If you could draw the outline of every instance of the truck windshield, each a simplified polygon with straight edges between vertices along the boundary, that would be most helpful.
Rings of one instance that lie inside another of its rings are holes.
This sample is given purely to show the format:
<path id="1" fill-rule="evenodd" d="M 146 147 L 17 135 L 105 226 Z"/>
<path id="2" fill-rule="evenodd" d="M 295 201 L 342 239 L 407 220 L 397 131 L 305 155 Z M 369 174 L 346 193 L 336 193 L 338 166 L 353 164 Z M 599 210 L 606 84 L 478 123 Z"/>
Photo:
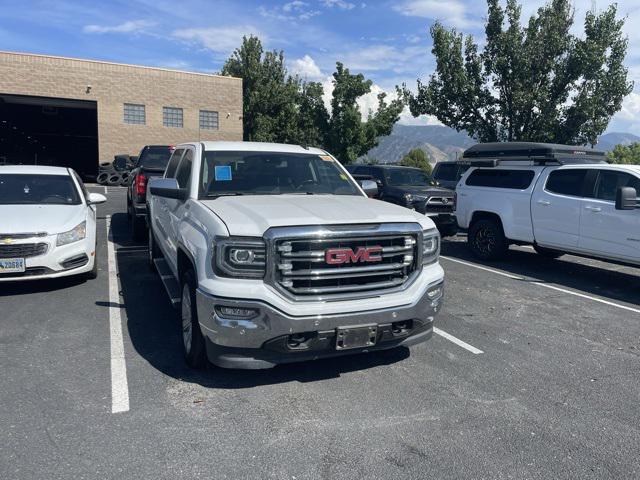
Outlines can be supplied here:
<path id="1" fill-rule="evenodd" d="M 391 168 L 385 172 L 387 183 L 392 186 L 419 186 L 432 185 L 433 183 L 432 179 L 425 173 L 417 169 L 395 168 Z"/>
<path id="2" fill-rule="evenodd" d="M 152 146 L 144 149 L 138 161 L 138 166 L 145 167 L 149 169 L 165 169 L 169 161 L 172 151 L 171 147 L 167 146 Z"/>
<path id="3" fill-rule="evenodd" d="M 314 194 L 353 195 L 361 195 L 360 191 L 341 169 L 333 158 L 327 155 L 269 152 L 205 151 L 203 157 L 200 181 L 200 197 L 212 197 L 224 195 Z"/>
<path id="4" fill-rule="evenodd" d="M 79 194 L 70 176 L 66 175 L 17 174 L 0 174 L 0 205 L 25 205 L 29 204 L 40 205 L 77 205 L 81 203 Z"/>

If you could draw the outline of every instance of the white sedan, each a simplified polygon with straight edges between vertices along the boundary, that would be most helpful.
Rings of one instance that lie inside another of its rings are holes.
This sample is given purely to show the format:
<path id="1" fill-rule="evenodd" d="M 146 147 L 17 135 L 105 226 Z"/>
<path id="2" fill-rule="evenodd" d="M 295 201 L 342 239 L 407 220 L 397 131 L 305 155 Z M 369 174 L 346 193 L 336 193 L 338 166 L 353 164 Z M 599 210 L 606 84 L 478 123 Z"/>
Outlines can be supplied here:
<path id="1" fill-rule="evenodd" d="M 96 204 L 106 202 L 105 196 L 95 193 L 88 193 L 82 181 L 76 172 L 68 168 L 39 166 L 0 166 L 0 281 L 42 279 L 82 274 L 89 278 L 95 278 L 97 274 L 96 247 Z"/>

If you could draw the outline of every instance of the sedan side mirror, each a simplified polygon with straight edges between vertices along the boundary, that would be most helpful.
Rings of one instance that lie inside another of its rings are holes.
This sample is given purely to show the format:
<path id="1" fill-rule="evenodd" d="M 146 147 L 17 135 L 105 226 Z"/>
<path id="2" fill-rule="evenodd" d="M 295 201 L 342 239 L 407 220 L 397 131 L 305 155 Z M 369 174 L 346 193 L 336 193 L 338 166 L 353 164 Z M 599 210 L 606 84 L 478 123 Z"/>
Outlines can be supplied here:
<path id="1" fill-rule="evenodd" d="M 631 187 L 621 187 L 617 189 L 616 193 L 615 210 L 633 210 L 637 208 L 637 193 L 635 189 Z"/>
<path id="2" fill-rule="evenodd" d="M 92 205 L 106 203 L 107 199 L 104 195 L 97 193 L 89 193 L 87 200 L 88 205 Z"/>
<path id="3" fill-rule="evenodd" d="M 150 181 L 149 186 L 149 190 L 151 194 L 156 196 L 181 200 L 185 200 L 187 197 L 187 188 L 180 188 L 176 178 L 163 178 Z"/>
<path id="4" fill-rule="evenodd" d="M 376 182 L 371 180 L 363 180 L 359 182 L 362 189 L 368 197 L 372 197 L 377 195 L 378 193 L 378 186 Z"/>

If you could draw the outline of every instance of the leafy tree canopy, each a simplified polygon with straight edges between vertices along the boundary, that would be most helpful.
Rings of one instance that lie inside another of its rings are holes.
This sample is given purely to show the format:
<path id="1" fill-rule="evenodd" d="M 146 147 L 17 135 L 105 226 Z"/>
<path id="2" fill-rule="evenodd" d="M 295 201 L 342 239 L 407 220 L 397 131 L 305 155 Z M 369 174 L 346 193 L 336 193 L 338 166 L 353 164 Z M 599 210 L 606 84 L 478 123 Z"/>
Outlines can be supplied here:
<path id="1" fill-rule="evenodd" d="M 421 148 L 411 149 L 400 161 L 400 165 L 419 168 L 426 172 L 427 174 L 431 175 L 432 169 L 427 154 Z"/>
<path id="2" fill-rule="evenodd" d="M 390 134 L 393 126 L 398 120 L 404 105 L 403 98 L 387 102 L 385 93 L 378 95 L 378 103 L 376 112 L 367 112 L 364 119 L 357 103 L 359 98 L 370 92 L 372 83 L 361 74 L 352 74 L 338 61 L 333 77 L 333 90 L 330 113 L 323 102 L 324 91 L 321 82 L 304 82 L 297 76 L 288 75 L 282 51 L 264 52 L 260 41 L 256 36 L 244 37 L 241 47 L 235 50 L 222 69 L 222 74 L 243 78 L 243 124 L 245 140 L 301 144 L 323 148 L 334 154 L 342 163 L 351 163 L 377 145 L 379 137 Z"/>
<path id="3" fill-rule="evenodd" d="M 640 164 L 640 142 L 636 142 L 626 146 L 624 145 L 616 145 L 614 149 L 607 154 L 608 159 L 613 163 L 624 164 Z"/>
<path id="4" fill-rule="evenodd" d="M 403 88 L 413 115 L 427 114 L 434 115 L 443 123 L 459 131 L 463 130 L 479 141 L 534 141 L 594 145 L 614 114 L 620 110 L 624 97 L 631 92 L 633 84 L 627 81 L 627 69 L 623 64 L 627 50 L 627 39 L 622 35 L 623 20 L 617 19 L 617 5 L 612 5 L 600 13 L 588 12 L 584 21 L 584 34 L 582 38 L 571 33 L 574 15 L 570 0 L 552 0 L 537 11 L 525 25 L 521 25 L 521 7 L 516 0 L 507 0 L 504 9 L 499 0 L 488 0 L 488 15 L 485 27 L 486 40 L 482 53 L 471 35 L 464 36 L 454 29 L 449 30 L 437 22 L 431 28 L 436 70 L 426 83 L 418 82 L 416 95 Z"/>

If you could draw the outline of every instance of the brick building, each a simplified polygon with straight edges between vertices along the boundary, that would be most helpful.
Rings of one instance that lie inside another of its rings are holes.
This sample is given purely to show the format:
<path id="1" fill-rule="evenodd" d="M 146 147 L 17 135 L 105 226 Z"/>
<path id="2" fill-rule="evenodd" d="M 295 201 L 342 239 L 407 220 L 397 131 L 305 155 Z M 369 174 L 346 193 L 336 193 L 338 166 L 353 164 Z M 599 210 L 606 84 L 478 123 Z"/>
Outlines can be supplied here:
<path id="1" fill-rule="evenodd" d="M 0 163 L 46 164 L 71 166 L 88 178 L 96 174 L 99 162 L 111 161 L 116 154 L 137 155 L 143 145 L 150 144 L 171 144 L 196 140 L 242 140 L 242 79 L 158 68 L 21 53 L 0 52 Z"/>

